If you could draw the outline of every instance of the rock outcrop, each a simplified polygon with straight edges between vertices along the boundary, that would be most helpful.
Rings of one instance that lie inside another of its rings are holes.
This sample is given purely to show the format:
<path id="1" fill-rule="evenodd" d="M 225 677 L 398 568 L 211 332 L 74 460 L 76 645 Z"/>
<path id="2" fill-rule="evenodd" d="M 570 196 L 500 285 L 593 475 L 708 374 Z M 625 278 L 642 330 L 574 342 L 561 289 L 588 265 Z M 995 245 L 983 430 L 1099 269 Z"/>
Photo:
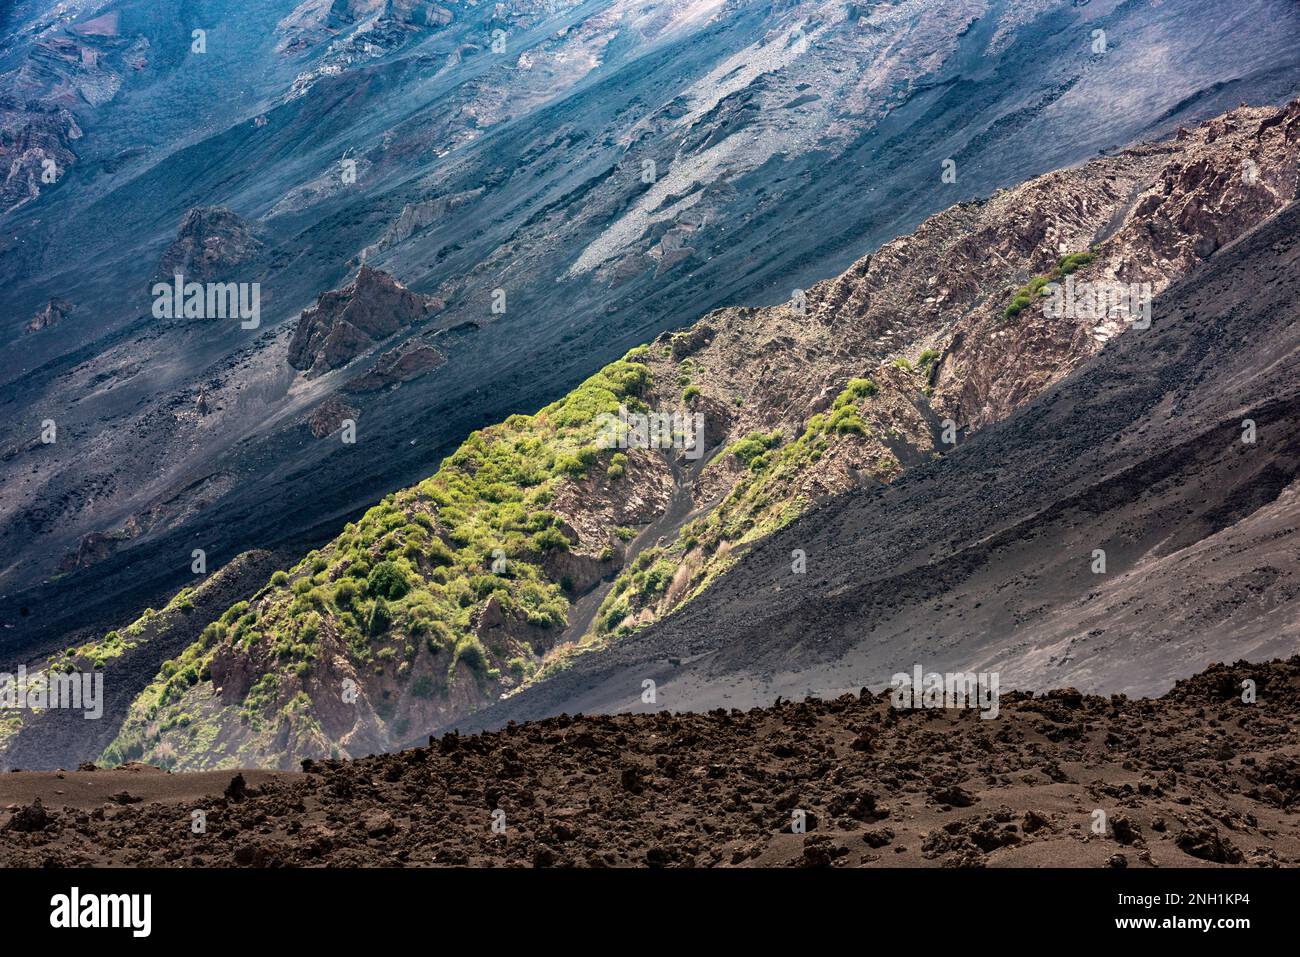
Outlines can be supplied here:
<path id="1" fill-rule="evenodd" d="M 447 358 L 437 349 L 427 345 L 416 343 L 407 347 L 396 349 L 381 356 L 370 370 L 348 381 L 344 387 L 345 391 L 353 393 L 370 392 L 392 387 L 412 380 L 444 364 Z"/>
<path id="2" fill-rule="evenodd" d="M 166 280 L 180 274 L 188 281 L 202 282 L 232 278 L 231 271 L 255 260 L 264 248 L 253 225 L 229 209 L 218 207 L 196 207 L 187 211 L 178 228 L 176 238 L 161 255 L 157 274 L 159 279 Z"/>
<path id="3" fill-rule="evenodd" d="M 288 363 L 299 371 L 317 374 L 344 366 L 376 344 L 385 340 L 399 331 L 438 312 L 444 304 L 436 298 L 412 292 L 386 273 L 363 265 L 352 282 L 340 289 L 319 295 L 316 306 L 303 312 L 289 344 Z"/>
<path id="4" fill-rule="evenodd" d="M 36 332 L 56 325 L 72 313 L 75 308 L 73 304 L 63 299 L 52 297 L 44 308 L 38 310 L 26 327 L 25 332 Z"/>
<path id="5" fill-rule="evenodd" d="M 482 188 L 481 188 L 404 205 L 400 213 L 376 243 L 363 249 L 361 256 L 363 262 L 387 249 L 404 241 L 420 230 L 461 208 L 470 204 L 482 194 Z"/>

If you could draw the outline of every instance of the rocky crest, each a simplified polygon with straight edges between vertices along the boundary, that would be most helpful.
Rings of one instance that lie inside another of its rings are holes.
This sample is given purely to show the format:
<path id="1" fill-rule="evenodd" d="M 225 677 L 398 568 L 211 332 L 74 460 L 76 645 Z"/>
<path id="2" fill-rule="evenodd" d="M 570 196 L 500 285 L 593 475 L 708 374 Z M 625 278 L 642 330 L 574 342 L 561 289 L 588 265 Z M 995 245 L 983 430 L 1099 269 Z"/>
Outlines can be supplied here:
<path id="1" fill-rule="evenodd" d="M 690 483 L 691 506 L 706 515 L 660 541 L 678 577 L 675 588 L 661 595 L 623 594 L 632 581 L 618 581 L 596 622 L 596 632 L 639 627 L 674 608 L 728 567 L 730 548 L 766 536 L 822 497 L 857 486 L 883 483 L 950 448 L 959 438 L 1002 419 L 1078 367 L 1125 327 L 1131 317 L 1051 316 L 1037 303 L 1009 317 L 1019 289 L 1072 253 L 1077 284 L 1145 284 L 1151 297 L 1190 273 L 1214 251 L 1248 231 L 1295 198 L 1300 178 L 1300 101 L 1281 109 L 1240 109 L 1163 142 L 1142 146 L 1029 181 L 980 203 L 961 204 L 926 220 L 913 234 L 888 243 L 835 278 L 808 288 L 804 303 L 766 309 L 726 309 L 710 315 L 689 330 L 662 335 L 645 357 L 656 389 L 646 400 L 654 408 L 680 407 L 689 388 L 691 410 L 705 410 L 710 448 L 728 447 L 748 436 L 781 436 L 781 445 L 764 454 L 774 462 L 757 475 L 733 454 L 718 454 Z M 856 375 L 872 387 L 851 399 L 854 417 L 837 426 L 835 405 Z M 943 441 L 944 421 L 952 424 L 951 442 Z"/>
<path id="2" fill-rule="evenodd" d="M 1157 694 L 1215 661 L 1290 654 L 1300 643 L 1300 442 L 1290 426 L 1300 412 L 1300 207 L 1294 201 L 1215 254 L 1154 300 L 1151 325 L 1122 332 L 1094 357 L 1002 420 L 962 438 L 937 459 L 906 471 L 895 482 L 825 499 L 747 548 L 699 594 L 629 640 L 617 640 L 456 726 L 464 732 L 573 711 L 597 713 L 648 709 L 633 698 L 642 680 L 656 681 L 658 707 L 697 711 L 868 683 L 875 689 L 922 661 L 928 670 L 999 674 L 1002 689 L 1073 686 L 1081 691 L 1135 696 Z M 681 565 L 669 548 L 665 567 Z M 805 555 L 803 573 L 791 560 Z"/>

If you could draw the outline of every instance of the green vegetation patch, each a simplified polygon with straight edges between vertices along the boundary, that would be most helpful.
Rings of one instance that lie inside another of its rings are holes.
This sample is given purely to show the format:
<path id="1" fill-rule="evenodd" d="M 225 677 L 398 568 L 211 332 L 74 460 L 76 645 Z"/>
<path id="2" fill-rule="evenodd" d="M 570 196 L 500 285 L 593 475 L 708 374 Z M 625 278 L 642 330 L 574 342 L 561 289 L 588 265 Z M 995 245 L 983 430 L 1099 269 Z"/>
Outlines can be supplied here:
<path id="1" fill-rule="evenodd" d="M 1092 251 L 1070 253 L 1059 260 L 1056 266 L 1046 274 L 1036 276 L 1018 290 L 1010 303 L 1006 308 L 1003 315 L 1004 320 L 1010 320 L 1032 305 L 1043 293 L 1044 287 L 1050 283 L 1056 282 L 1095 260 L 1096 256 Z"/>
<path id="2" fill-rule="evenodd" d="M 852 378 L 826 414 L 813 415 L 796 441 L 783 444 L 780 431 L 752 433 L 731 446 L 730 452 L 750 466 L 751 474 L 741 479 L 718 507 L 683 527 L 676 540 L 665 548 L 655 547 L 644 550 L 616 579 L 597 612 L 592 632 L 584 638 L 585 646 L 547 664 L 537 676 L 542 678 L 564 667 L 578 653 L 630 635 L 653 619 L 680 568 L 687 568 L 691 583 L 679 602 L 690 601 L 732 565 L 731 549 L 772 534 L 798 517 L 810 504 L 795 488 L 808 471 L 840 436 L 867 434 L 859 407 L 879 394 L 878 386 L 868 378 Z M 882 478 L 897 470 L 896 460 L 878 463 Z"/>
<path id="3" fill-rule="evenodd" d="M 418 651 L 447 656 L 443 664 L 449 674 L 463 661 L 477 677 L 502 681 L 501 661 L 475 637 L 473 623 L 478 610 L 493 597 L 507 620 L 557 633 L 566 624 L 569 602 L 560 584 L 542 570 L 544 556 L 571 546 L 549 504 L 560 481 L 582 475 L 603 457 L 617 478 L 627 466 L 627 455 L 596 445 L 604 414 L 615 414 L 620 404 L 636 408 L 651 378 L 635 349 L 533 416 L 513 415 L 503 423 L 471 434 L 430 479 L 384 498 L 325 547 L 307 554 L 294 568 L 276 572 L 254 602 L 238 602 L 205 628 L 198 640 L 163 668 L 137 699 L 117 739 L 104 755 L 120 761 L 148 751 L 179 727 L 175 716 L 194 687 L 209 679 L 215 655 L 236 652 L 251 658 L 259 678 L 244 695 L 239 714 L 249 732 L 263 731 L 291 718 L 298 734 L 309 732 L 310 706 L 298 698 L 321 656 L 321 642 L 327 636 L 346 650 L 354 665 L 405 679 L 411 675 L 410 658 Z M 111 653 L 122 636 L 106 636 L 100 653 Z M 527 675 L 536 665 L 527 660 L 508 672 Z M 412 685 L 420 695 L 434 693 L 417 675 Z M 518 647 L 500 649 L 506 657 L 520 657 Z"/>

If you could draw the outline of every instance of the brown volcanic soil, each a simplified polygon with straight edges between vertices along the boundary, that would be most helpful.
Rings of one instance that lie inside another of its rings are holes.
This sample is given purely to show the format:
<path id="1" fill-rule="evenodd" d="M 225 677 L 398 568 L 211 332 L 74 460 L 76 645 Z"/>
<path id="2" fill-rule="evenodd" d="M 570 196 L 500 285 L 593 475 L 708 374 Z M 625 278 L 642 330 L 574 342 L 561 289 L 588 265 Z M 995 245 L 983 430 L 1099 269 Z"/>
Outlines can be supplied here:
<path id="1" fill-rule="evenodd" d="M 1263 664 L 1216 665 L 1155 700 L 1085 696 L 1073 691 L 1002 695 L 1000 717 L 982 721 L 975 711 L 896 711 L 885 696 L 851 695 L 746 711 L 553 718 L 472 737 L 445 737 L 430 748 L 310 767 L 307 774 L 244 771 L 235 785 L 230 771 L 172 775 L 135 766 L 113 771 L 13 773 L 0 778 L 0 865 L 311 866 L 326 865 L 619 866 L 1292 866 L 1300 863 L 1300 656 Z M 795 808 L 805 810 L 808 834 L 787 833 Z M 1254 680 L 1259 698 L 1249 706 L 1239 699 L 1243 680 Z M 191 833 L 192 810 L 206 810 L 207 833 Z M 1108 815 L 1106 836 L 1091 834 L 1094 810 Z M 492 832 L 493 809 L 504 811 L 505 835 Z"/>

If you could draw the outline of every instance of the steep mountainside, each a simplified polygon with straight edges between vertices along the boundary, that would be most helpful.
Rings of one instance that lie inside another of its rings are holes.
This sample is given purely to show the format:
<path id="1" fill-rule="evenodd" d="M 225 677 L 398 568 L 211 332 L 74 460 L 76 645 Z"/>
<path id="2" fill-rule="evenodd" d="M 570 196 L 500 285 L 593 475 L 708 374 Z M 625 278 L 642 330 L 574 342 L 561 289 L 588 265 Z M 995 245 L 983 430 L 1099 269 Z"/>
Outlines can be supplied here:
<path id="1" fill-rule="evenodd" d="M 1292 0 L 1150 2 L 1049 0 L 781 0 L 512 0 L 498 4 L 456 0 L 222 0 L 183 6 L 166 0 L 79 0 L 54 6 L 24 2 L 6 11 L 0 29 L 0 337 L 22 346 L 0 350 L 0 614 L 7 658 L 29 659 L 115 628 L 186 584 L 192 548 L 203 547 L 215 567 L 251 547 L 307 551 L 389 492 L 420 481 L 475 428 L 551 403 L 627 349 L 720 306 L 775 304 L 952 204 L 1222 112 L 1241 102 L 1280 104 L 1300 92 L 1300 14 Z M 294 347 L 296 317 L 323 296 L 352 284 L 363 264 L 438 306 L 376 336 L 345 329 L 310 361 Z M 155 318 L 152 281 L 182 265 L 194 279 L 258 285 L 257 322 Z M 1064 242 L 1090 237 L 1100 229 L 1091 207 L 1066 215 Z M 976 383 L 995 416 L 1032 393 L 1002 396 Z M 339 441 L 338 420 L 355 421 L 355 443 Z M 35 323 L 54 300 L 75 305 Z M 47 420 L 57 425 L 57 442 L 40 441 Z"/>
<path id="2" fill-rule="evenodd" d="M 1149 283 L 1152 294 L 1186 275 L 1297 196 L 1300 103 L 1281 110 L 1243 108 L 1164 141 L 1039 178 L 984 202 L 953 207 L 785 307 L 724 310 L 628 354 L 557 404 L 474 434 L 435 476 L 390 498 L 251 599 L 231 608 L 139 697 L 107 757 L 179 763 L 183 765 L 291 763 L 297 756 L 375 751 L 459 721 L 507 692 L 526 710 L 561 705 L 589 658 L 641 661 L 639 629 L 691 598 L 711 608 L 707 588 L 735 564 L 738 551 L 775 532 L 828 494 L 881 488 L 918 468 L 928 475 L 950 438 L 960 442 L 1064 378 L 1140 315 L 1051 315 L 1019 290 L 1040 275 L 1085 284 Z M 601 448 L 602 416 L 623 406 L 627 415 L 675 414 L 673 448 L 644 448 L 632 435 L 623 448 Z M 794 638 L 772 650 L 797 655 L 802 644 Z M 798 545 L 812 562 L 816 539 Z"/>
<path id="3" fill-rule="evenodd" d="M 472 727 L 566 711 L 640 710 L 643 681 L 655 681 L 657 707 L 693 710 L 866 684 L 878 688 L 900 671 L 998 671 L 1003 689 L 1061 686 L 1141 694 L 1162 688 L 1212 662 L 1290 653 L 1300 641 L 1300 482 L 1300 443 L 1294 427 L 1300 407 L 1300 209 L 1294 202 L 1155 300 L 1151 328 L 1121 334 L 1094 359 L 1015 413 L 886 487 L 838 496 L 754 547 L 716 585 L 638 638 L 577 660 L 570 670 L 464 722 Z M 792 575 L 792 550 L 807 550 L 807 574 Z"/>

